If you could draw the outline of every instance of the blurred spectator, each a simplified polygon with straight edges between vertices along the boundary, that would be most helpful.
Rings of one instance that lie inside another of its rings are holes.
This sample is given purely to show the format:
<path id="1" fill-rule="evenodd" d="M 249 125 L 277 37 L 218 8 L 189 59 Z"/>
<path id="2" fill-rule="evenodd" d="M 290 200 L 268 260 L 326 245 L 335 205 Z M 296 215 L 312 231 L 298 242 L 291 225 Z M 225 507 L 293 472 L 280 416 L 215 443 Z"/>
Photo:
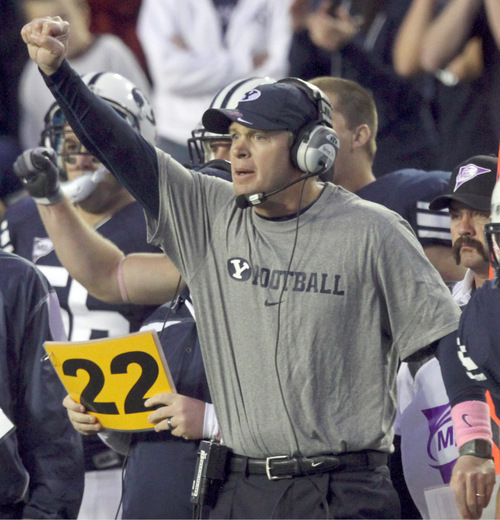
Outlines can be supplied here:
<path id="1" fill-rule="evenodd" d="M 28 57 L 22 41 L 19 36 L 20 31 L 25 21 L 17 0 L 5 0 L 0 3 L 0 17 L 9 22 L 2 25 L 2 32 L 0 40 L 0 50 L 2 57 L 0 64 L 0 86 L 2 94 L 0 98 L 0 200 L 3 205 L 0 209 L 2 215 L 4 206 L 8 205 L 15 194 L 19 193 L 21 186 L 17 178 L 12 172 L 12 165 L 19 152 L 19 109 L 17 95 L 20 75 Z"/>
<path id="2" fill-rule="evenodd" d="M 153 103 L 158 122 L 159 147 L 172 155 L 180 162 L 187 163 L 189 158 L 186 142 L 215 94 L 223 87 L 234 80 L 250 76 L 270 76 L 279 79 L 287 74 L 288 65 L 287 58 L 290 41 L 289 6 L 290 0 L 179 0 L 143 0 L 138 23 L 138 35 L 147 58 L 148 67 L 153 83 Z"/>
<path id="3" fill-rule="evenodd" d="M 129 79 L 148 95 L 150 88 L 148 80 L 131 51 L 118 37 L 108 34 L 96 36 L 90 32 L 90 10 L 86 0 L 23 0 L 27 19 L 31 19 L 46 16 L 60 16 L 71 23 L 71 33 L 69 41 L 68 60 L 78 73 L 82 74 L 99 71 L 116 72 Z M 54 100 L 51 94 L 45 87 L 36 66 L 31 61 L 26 64 L 22 74 L 19 90 L 19 97 L 21 112 L 20 140 L 23 148 L 30 148 L 38 145 L 43 126 L 44 117 Z"/>
<path id="4" fill-rule="evenodd" d="M 109 33 L 120 37 L 133 52 L 144 71 L 147 72 L 146 60 L 141 45 L 137 36 L 136 27 L 141 4 L 141 0 L 107 0 L 104 2 L 101 0 L 87 0 L 91 11 L 91 16 L 90 31 L 95 34 L 102 34 Z"/>
<path id="5" fill-rule="evenodd" d="M 373 93 L 379 115 L 378 152 L 373 165 L 373 170 L 376 177 L 392 171 L 409 167 L 430 170 L 435 168 L 437 149 L 437 132 L 426 94 L 425 85 L 401 78 L 395 71 L 392 64 L 392 51 L 395 35 L 409 5 L 409 0 L 378 0 L 350 2 L 350 12 L 341 3 L 328 0 L 314 0 L 311 8 L 309 0 L 294 0 L 291 8 L 292 24 L 294 31 L 290 53 L 290 75 L 308 79 L 318 76 L 336 76 L 356 81 Z"/>
<path id="6" fill-rule="evenodd" d="M 467 42 L 473 37 L 479 37 L 481 42 L 482 57 L 484 65 L 483 72 L 474 83 L 471 97 L 477 103 L 481 103 L 480 112 L 477 116 L 475 126 L 468 123 L 466 118 L 469 113 L 469 106 L 465 105 L 450 128 L 454 136 L 466 145 L 469 139 L 475 141 L 478 146 L 479 153 L 498 153 L 498 137 L 500 133 L 500 100 L 498 94 L 500 86 L 500 3 L 496 0 L 449 0 L 446 6 L 432 22 L 424 35 L 421 53 L 421 62 L 424 69 L 431 72 L 448 67 L 452 60 L 459 55 Z M 456 129 L 471 128 L 466 135 Z M 456 108 L 449 108 L 456 111 Z"/>
<path id="7" fill-rule="evenodd" d="M 490 89 L 488 75 L 485 71 L 483 52 L 485 46 L 489 49 L 488 54 L 496 54 L 491 36 L 483 22 L 479 23 L 484 14 L 479 14 L 470 29 L 465 32 L 456 53 L 445 60 L 441 50 L 428 47 L 436 45 L 439 47 L 444 45 L 444 40 L 435 41 L 430 27 L 437 23 L 441 24 L 444 18 L 453 14 L 455 7 L 450 0 L 425 1 L 413 0 L 405 18 L 400 27 L 394 46 L 394 65 L 397 72 L 404 77 L 414 77 L 426 75 L 433 86 L 433 110 L 439 134 L 440 150 L 436 163 L 439 168 L 452 169 L 456 164 L 472 156 L 487 152 L 496 154 L 498 133 L 493 131 L 491 115 L 491 103 L 488 96 L 480 94 Z M 424 44 L 429 36 L 430 41 Z"/>

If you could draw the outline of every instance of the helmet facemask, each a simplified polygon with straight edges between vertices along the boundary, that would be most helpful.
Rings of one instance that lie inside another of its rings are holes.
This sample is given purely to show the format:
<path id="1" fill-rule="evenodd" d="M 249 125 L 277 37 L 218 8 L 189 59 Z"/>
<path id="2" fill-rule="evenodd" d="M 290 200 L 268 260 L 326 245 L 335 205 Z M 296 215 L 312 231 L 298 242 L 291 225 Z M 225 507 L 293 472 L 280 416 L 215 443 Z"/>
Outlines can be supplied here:
<path id="1" fill-rule="evenodd" d="M 213 141 L 230 140 L 231 138 L 229 134 L 217 134 L 207 131 L 201 122 L 197 126 L 191 133 L 192 137 L 188 139 L 188 148 L 192 164 L 198 166 L 206 163 L 216 158 L 210 145 Z M 268 77 L 252 77 L 246 79 L 234 81 L 219 91 L 212 101 L 209 108 L 235 108 L 240 100 L 247 92 L 260 85 L 264 84 L 275 83 L 275 80 Z"/>
<path id="2" fill-rule="evenodd" d="M 498 180 L 493 191 L 491 205 L 491 213 L 490 222 L 485 225 L 485 236 L 489 251 L 490 263 L 496 274 L 497 284 L 500 284 L 500 184 Z"/>

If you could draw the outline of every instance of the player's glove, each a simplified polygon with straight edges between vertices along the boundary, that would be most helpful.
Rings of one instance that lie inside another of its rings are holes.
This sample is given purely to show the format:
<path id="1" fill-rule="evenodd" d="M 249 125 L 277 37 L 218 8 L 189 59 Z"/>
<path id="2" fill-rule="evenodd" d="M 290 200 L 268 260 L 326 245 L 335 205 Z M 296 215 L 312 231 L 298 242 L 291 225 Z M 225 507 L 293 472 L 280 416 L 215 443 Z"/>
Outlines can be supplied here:
<path id="1" fill-rule="evenodd" d="M 37 204 L 48 205 L 52 205 L 57 203 L 62 199 L 63 194 L 59 180 L 59 171 L 55 151 L 49 148 L 42 147 L 38 147 L 33 149 L 29 149 L 23 152 L 16 160 L 14 164 L 14 171 L 31 197 L 34 199 Z"/>

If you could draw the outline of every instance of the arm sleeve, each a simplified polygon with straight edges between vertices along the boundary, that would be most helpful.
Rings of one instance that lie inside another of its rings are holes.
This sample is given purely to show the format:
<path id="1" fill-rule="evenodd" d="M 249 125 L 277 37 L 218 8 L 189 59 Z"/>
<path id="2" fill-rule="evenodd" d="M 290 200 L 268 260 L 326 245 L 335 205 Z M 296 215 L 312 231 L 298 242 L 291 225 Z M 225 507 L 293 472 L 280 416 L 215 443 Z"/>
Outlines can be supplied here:
<path id="1" fill-rule="evenodd" d="M 158 170 L 155 148 L 146 141 L 114 110 L 103 100 L 91 92 L 65 60 L 56 73 L 50 76 L 42 75 L 47 85 L 56 99 L 73 131 L 91 154 L 98 158 L 121 182 L 154 218 L 158 215 L 159 202 L 158 185 Z"/>
<path id="2" fill-rule="evenodd" d="M 479 401 L 486 402 L 485 393 L 485 389 L 477 382 L 468 376 L 465 369 L 458 356 L 457 334 L 455 332 L 444 337 L 440 342 L 437 351 L 437 355 L 441 368 L 443 379 L 450 403 L 452 407 L 461 402 L 468 401 Z"/>

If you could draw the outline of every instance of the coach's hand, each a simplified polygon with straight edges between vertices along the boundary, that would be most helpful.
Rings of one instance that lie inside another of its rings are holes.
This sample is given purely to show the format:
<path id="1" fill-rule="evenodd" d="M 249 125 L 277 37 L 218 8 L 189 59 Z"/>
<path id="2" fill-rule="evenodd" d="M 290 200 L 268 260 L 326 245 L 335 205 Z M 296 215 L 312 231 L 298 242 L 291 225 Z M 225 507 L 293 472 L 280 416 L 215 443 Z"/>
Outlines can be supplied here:
<path id="1" fill-rule="evenodd" d="M 57 70 L 65 58 L 67 51 L 69 28 L 69 23 L 58 16 L 34 19 L 23 27 L 21 31 L 21 35 L 27 46 L 30 57 L 46 75 L 50 75 L 57 71 Z"/>
<path id="2" fill-rule="evenodd" d="M 59 170 L 57 166 L 56 153 L 51 149 L 42 147 L 38 147 L 33 149 L 29 149 L 23 152 L 16 160 L 14 164 L 14 170 L 25 188 L 37 204 L 50 205 L 58 203 L 62 199 L 63 194 L 59 180 Z"/>

